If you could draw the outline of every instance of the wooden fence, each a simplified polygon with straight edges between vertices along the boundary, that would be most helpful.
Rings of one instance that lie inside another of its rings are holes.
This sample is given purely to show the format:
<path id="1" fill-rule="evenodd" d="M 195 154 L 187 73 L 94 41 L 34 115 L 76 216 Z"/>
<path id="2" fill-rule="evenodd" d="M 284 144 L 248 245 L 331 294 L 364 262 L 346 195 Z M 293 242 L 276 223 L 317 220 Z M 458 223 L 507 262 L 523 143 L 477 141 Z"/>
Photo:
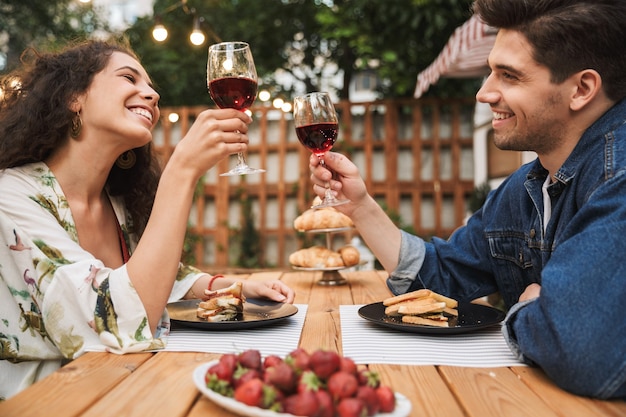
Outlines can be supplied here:
<path id="1" fill-rule="evenodd" d="M 474 188 L 473 173 L 473 119 L 474 99 L 452 100 L 423 99 L 417 100 L 406 99 L 358 103 L 343 101 L 336 104 L 340 122 L 340 134 L 334 150 L 345 153 L 357 164 L 370 192 L 397 222 L 402 227 L 426 238 L 434 235 L 446 237 L 463 222 L 467 211 L 467 200 Z M 221 177 L 216 175 L 234 165 L 234 156 L 208 172 L 199 188 L 198 196 L 189 220 L 191 235 L 197 238 L 191 250 L 197 265 L 214 268 L 235 267 L 241 251 L 242 227 L 251 216 L 254 224 L 253 229 L 258 235 L 258 258 L 255 263 L 261 267 L 287 267 L 289 253 L 324 237 L 304 235 L 293 230 L 293 219 L 311 205 L 313 196 L 308 167 L 309 152 L 298 142 L 290 114 L 269 107 L 259 106 L 252 108 L 254 121 L 249 131 L 250 143 L 247 159 L 250 166 L 266 168 L 267 173 L 237 177 Z M 155 133 L 155 146 L 165 162 L 198 113 L 205 109 L 197 107 L 162 108 L 161 122 Z M 346 243 L 357 232 L 349 232 L 333 237 L 333 246 Z M 171 122 L 168 118 L 170 113 L 178 113 L 179 121 Z"/>

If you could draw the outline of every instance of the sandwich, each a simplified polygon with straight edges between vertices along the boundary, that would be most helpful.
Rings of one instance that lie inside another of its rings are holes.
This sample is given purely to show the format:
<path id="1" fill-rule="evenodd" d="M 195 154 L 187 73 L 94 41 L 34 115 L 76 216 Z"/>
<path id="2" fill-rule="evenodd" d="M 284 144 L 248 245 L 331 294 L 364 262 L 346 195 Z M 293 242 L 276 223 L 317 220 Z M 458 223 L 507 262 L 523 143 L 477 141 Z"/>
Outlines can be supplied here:
<path id="1" fill-rule="evenodd" d="M 197 317 L 209 321 L 214 322 L 234 320 L 240 319 L 243 312 L 243 304 L 245 301 L 245 297 L 242 292 L 242 283 L 238 281 L 226 288 L 215 290 L 206 290 L 202 301 L 199 302 L 197 309 Z"/>
<path id="2" fill-rule="evenodd" d="M 449 327 L 448 317 L 458 317 L 458 301 L 426 289 L 421 289 L 412 292 L 388 298 L 383 301 L 386 316 L 398 318 L 404 323 L 432 326 L 441 327 Z"/>

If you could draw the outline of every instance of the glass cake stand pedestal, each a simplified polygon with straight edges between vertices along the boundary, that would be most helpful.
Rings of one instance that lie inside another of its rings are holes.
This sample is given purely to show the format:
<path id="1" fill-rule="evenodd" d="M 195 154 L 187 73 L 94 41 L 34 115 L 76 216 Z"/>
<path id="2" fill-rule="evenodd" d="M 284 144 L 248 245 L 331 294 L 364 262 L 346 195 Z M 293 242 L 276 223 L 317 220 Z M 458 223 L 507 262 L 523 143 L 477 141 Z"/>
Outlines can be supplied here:
<path id="1" fill-rule="evenodd" d="M 350 268 L 346 266 L 330 267 L 303 267 L 292 265 L 292 268 L 296 270 L 309 271 L 322 271 L 322 278 L 316 282 L 318 285 L 331 286 L 345 285 L 349 282 L 341 275 L 339 271 Z M 332 250 L 332 243 L 331 234 L 348 231 L 354 229 L 351 227 L 344 227 L 342 228 L 314 229 L 305 231 L 307 233 L 315 233 L 319 234 L 324 233 L 326 236 L 326 248 Z"/>

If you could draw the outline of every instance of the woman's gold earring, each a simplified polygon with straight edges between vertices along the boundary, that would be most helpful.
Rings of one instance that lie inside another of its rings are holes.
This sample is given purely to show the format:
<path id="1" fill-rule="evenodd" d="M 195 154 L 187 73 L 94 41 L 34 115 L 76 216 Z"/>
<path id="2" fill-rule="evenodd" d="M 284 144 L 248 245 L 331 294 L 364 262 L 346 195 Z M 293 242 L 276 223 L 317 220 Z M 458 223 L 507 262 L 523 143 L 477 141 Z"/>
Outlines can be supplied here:
<path id="1" fill-rule="evenodd" d="M 116 163 L 117 166 L 122 169 L 129 169 L 133 167 L 135 165 L 136 161 L 136 156 L 134 151 L 133 150 L 129 150 L 120 155 L 117 160 Z"/>
<path id="2" fill-rule="evenodd" d="M 76 116 L 72 119 L 71 126 L 70 134 L 72 138 L 76 139 L 80 134 L 82 129 L 82 121 L 80 117 L 80 112 L 76 112 Z"/>

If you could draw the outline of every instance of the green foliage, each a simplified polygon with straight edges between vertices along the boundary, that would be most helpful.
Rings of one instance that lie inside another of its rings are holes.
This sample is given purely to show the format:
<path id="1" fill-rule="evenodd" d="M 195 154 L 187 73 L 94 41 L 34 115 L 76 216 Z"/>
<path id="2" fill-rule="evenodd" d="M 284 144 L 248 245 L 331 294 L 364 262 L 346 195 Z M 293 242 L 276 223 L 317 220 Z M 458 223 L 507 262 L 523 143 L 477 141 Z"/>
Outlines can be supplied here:
<path id="1" fill-rule="evenodd" d="M 342 72 L 344 77 L 335 85 L 328 87 L 338 89 L 340 98 L 347 98 L 350 82 L 355 72 L 373 67 L 383 81 L 380 87 L 381 97 L 412 97 L 417 74 L 431 63 L 441 50 L 454 30 L 469 17 L 471 0 L 337 0 L 331 1 L 309 0 L 187 0 L 188 7 L 204 18 L 203 29 L 210 36 L 206 44 L 200 47 L 192 46 L 187 39 L 193 19 L 180 8 L 163 14 L 172 4 L 171 0 L 156 0 L 154 9 L 170 32 L 170 37 L 162 44 L 158 44 L 151 38 L 152 18 L 140 19 L 126 32 L 162 96 L 161 106 L 200 105 L 211 103 L 206 87 L 206 61 L 208 44 L 224 40 L 243 40 L 251 44 L 262 88 L 270 90 L 274 96 L 282 96 L 289 99 L 295 91 L 310 91 L 326 88 L 320 81 L 330 74 Z M 465 80 L 442 80 L 425 94 L 444 97 L 474 95 L 477 83 Z M 277 73 L 290 75 L 295 81 L 288 85 L 275 79 Z"/>
<path id="2" fill-rule="evenodd" d="M 106 24 L 99 19 L 96 12 L 91 5 L 84 5 L 74 0 L 1 0 L 0 5 L 0 32 L 5 33 L 6 39 L 0 39 L 0 51 L 6 52 L 6 69 L 0 72 L 8 72 L 18 66 L 20 56 L 25 49 L 32 47 L 38 50 L 50 50 L 55 49 L 75 40 L 85 39 L 99 29 L 106 29 Z"/>
<path id="3" fill-rule="evenodd" d="M 433 61 L 439 53 L 456 27 L 460 26 L 470 15 L 470 5 L 473 0 L 399 0 L 383 2 L 376 0 L 334 0 L 335 7 L 320 10 L 317 17 L 325 37 L 337 39 L 343 52 L 339 57 L 347 57 L 346 61 L 340 63 L 340 67 L 345 70 L 352 64 L 351 70 L 370 68 L 373 62 L 377 62 L 375 69 L 380 78 L 389 81 L 381 86 L 381 93 L 386 97 L 411 97 L 415 87 L 416 75 Z M 454 89 L 447 94 L 454 94 Z"/>
<path id="4" fill-rule="evenodd" d="M 212 103 L 207 91 L 206 78 L 207 49 L 209 44 L 229 40 L 241 40 L 250 43 L 253 53 L 261 87 L 272 91 L 275 96 L 281 94 L 289 98 L 294 87 L 279 85 L 274 78 L 277 70 L 288 72 L 309 89 L 314 89 L 321 76 L 322 67 L 303 73 L 299 70 L 305 67 L 314 67 L 315 57 L 319 55 L 319 36 L 314 17 L 318 8 L 322 6 L 313 1 L 297 0 L 213 0 L 209 1 L 191 0 L 187 2 L 189 10 L 195 10 L 197 15 L 203 17 L 202 29 L 209 36 L 204 46 L 194 46 L 189 42 L 188 35 L 192 25 L 192 17 L 181 8 L 163 14 L 172 4 L 171 0 L 155 0 L 154 15 L 161 15 L 162 22 L 168 28 L 169 38 L 160 44 L 153 40 L 151 33 L 154 22 L 152 18 L 139 19 L 126 33 L 160 92 L 162 106 L 205 105 Z M 292 42 L 297 33 L 303 33 L 305 42 Z"/>
<path id="5" fill-rule="evenodd" d="M 234 245 L 238 245 L 237 266 L 248 268 L 257 268 L 262 266 L 261 263 L 262 252 L 260 235 L 254 223 L 254 216 L 251 199 L 248 198 L 243 190 L 239 190 L 239 200 L 241 211 L 241 225 L 238 230 L 234 230 L 231 236 L 231 241 Z"/>
<path id="6" fill-rule="evenodd" d="M 188 265 L 198 265 L 199 260 L 196 257 L 195 253 L 195 249 L 198 243 L 202 240 L 202 235 L 192 232 L 192 226 L 188 224 L 187 231 L 183 245 L 183 249 L 181 259 L 181 263 Z M 193 199 L 194 203 L 198 198 L 203 198 L 204 179 L 203 177 L 196 185 L 194 190 Z"/>
<path id="7" fill-rule="evenodd" d="M 169 32 L 168 39 L 161 44 L 153 40 L 151 34 L 154 22 L 151 18 L 140 18 L 124 33 L 150 75 L 155 86 L 161 96 L 160 105 L 164 107 L 171 106 L 191 106 L 202 105 L 207 106 L 212 103 L 207 88 L 206 70 L 207 56 L 207 51 L 205 47 L 197 47 L 191 44 L 188 38 L 189 31 L 192 26 L 191 17 L 186 15 L 182 10 L 176 10 L 164 16 L 163 21 Z M 172 19 L 172 25 L 165 19 Z"/>
<path id="8" fill-rule="evenodd" d="M 154 9 L 170 32 L 169 38 L 160 45 L 152 39 L 151 33 L 154 22 L 152 17 L 140 18 L 125 32 L 160 92 L 162 106 L 207 105 L 211 103 L 206 84 L 207 44 L 226 40 L 244 40 L 251 44 L 262 88 L 288 99 L 297 91 L 336 88 L 341 98 L 347 98 L 351 78 L 360 70 L 373 69 L 383 81 L 379 87 L 381 97 L 411 97 L 415 87 L 416 75 L 433 61 L 455 29 L 469 17 L 471 0 L 326 0 L 187 0 L 187 10 L 203 18 L 202 28 L 208 36 L 207 43 L 199 47 L 190 44 L 188 37 L 194 18 L 182 7 L 172 8 L 176 3 L 171 0 L 155 0 Z M 29 45 L 42 49 L 65 44 L 71 40 L 84 38 L 105 27 L 91 5 L 84 5 L 74 0 L 3 0 L 0 4 L 0 27 L 7 32 L 8 67 L 17 66 L 21 52 Z M 442 97 L 474 95 L 477 81 L 442 79 L 425 94 Z M 341 72 L 344 76 L 334 86 L 321 85 L 322 79 Z M 276 74 L 290 74 L 295 81 L 287 84 L 276 79 Z"/>
<path id="9" fill-rule="evenodd" d="M 475 187 L 468 201 L 468 208 L 472 214 L 473 213 L 480 209 L 484 203 L 488 195 L 491 190 L 491 186 L 486 182 L 482 184 Z"/>
<path id="10" fill-rule="evenodd" d="M 200 235 L 192 232 L 190 227 L 188 227 L 187 231 L 183 245 L 183 250 L 181 258 L 181 262 L 186 265 L 198 265 L 198 260 L 195 254 L 195 249 L 197 245 L 201 239 Z"/>

